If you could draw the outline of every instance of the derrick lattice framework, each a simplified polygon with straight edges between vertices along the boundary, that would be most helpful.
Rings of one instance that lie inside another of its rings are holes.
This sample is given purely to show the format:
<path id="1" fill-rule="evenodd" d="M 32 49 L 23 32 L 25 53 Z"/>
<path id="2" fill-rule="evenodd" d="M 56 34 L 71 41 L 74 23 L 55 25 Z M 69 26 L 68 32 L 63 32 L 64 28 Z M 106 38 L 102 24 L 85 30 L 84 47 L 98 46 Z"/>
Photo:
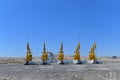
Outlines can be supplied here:
<path id="1" fill-rule="evenodd" d="M 96 42 L 95 41 L 89 53 L 89 58 L 87 59 L 92 60 L 97 60 L 95 53 L 96 46 Z"/>
<path id="2" fill-rule="evenodd" d="M 46 51 L 46 46 L 44 42 L 44 45 L 42 57 L 42 61 L 47 61 L 48 57 L 48 55 Z"/>
<path id="3" fill-rule="evenodd" d="M 78 43 L 74 56 L 74 60 L 78 60 L 79 62 L 80 58 L 80 50 L 79 52 L 80 48 L 80 43 Z"/>
<path id="4" fill-rule="evenodd" d="M 58 60 L 63 61 L 64 60 L 64 56 L 63 47 L 63 43 L 61 43 L 59 55 L 58 53 Z"/>
<path id="5" fill-rule="evenodd" d="M 32 61 L 32 53 L 28 42 L 27 44 L 27 52 L 26 57 L 26 61 Z"/>

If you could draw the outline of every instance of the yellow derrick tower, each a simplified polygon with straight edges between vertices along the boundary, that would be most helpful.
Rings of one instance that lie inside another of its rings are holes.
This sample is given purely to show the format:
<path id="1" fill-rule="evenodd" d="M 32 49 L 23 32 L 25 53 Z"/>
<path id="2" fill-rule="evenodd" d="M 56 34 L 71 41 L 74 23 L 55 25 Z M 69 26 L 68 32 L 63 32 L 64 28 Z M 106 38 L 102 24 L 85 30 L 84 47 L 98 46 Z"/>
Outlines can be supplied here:
<path id="1" fill-rule="evenodd" d="M 48 59 L 48 55 L 46 51 L 46 46 L 44 42 L 44 46 L 42 56 L 41 56 L 43 63 L 46 63 L 47 59 Z"/>
<path id="2" fill-rule="evenodd" d="M 59 61 L 63 61 L 64 59 L 64 55 L 63 48 L 63 44 L 61 43 L 60 51 L 58 55 L 58 59 Z"/>
<path id="3" fill-rule="evenodd" d="M 80 43 L 78 43 L 74 56 L 74 60 L 76 60 L 80 61 L 80 51 L 79 53 L 80 47 Z"/>
<path id="4" fill-rule="evenodd" d="M 95 41 L 89 53 L 89 58 L 87 59 L 91 60 L 95 60 L 96 62 L 97 59 L 95 53 L 96 46 L 96 42 Z"/>
<path id="5" fill-rule="evenodd" d="M 32 57 L 32 53 L 28 42 L 27 45 L 27 49 L 26 56 L 25 61 L 26 59 L 26 64 L 30 63 L 29 62 L 30 60 L 31 62 L 33 58 Z"/>

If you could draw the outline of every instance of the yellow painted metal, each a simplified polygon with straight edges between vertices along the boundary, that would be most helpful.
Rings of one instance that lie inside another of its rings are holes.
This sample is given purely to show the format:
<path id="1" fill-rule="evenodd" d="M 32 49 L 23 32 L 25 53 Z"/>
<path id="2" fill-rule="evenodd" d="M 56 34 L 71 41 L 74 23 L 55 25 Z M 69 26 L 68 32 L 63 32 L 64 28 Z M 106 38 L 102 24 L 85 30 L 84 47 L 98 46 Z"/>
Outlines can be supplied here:
<path id="1" fill-rule="evenodd" d="M 26 59 L 24 60 L 28 61 L 32 61 L 32 55 L 31 50 L 28 42 L 27 44 L 27 48 Z"/>
<path id="2" fill-rule="evenodd" d="M 80 48 L 80 44 L 79 41 L 74 55 L 74 60 L 80 60 L 80 51 L 79 53 Z"/>
<path id="3" fill-rule="evenodd" d="M 87 59 L 92 60 L 97 60 L 95 53 L 96 46 L 96 42 L 95 41 L 89 53 L 89 58 Z"/>
<path id="4" fill-rule="evenodd" d="M 64 56 L 63 47 L 63 43 L 61 43 L 60 51 L 58 55 L 58 60 L 63 61 L 64 60 Z"/>
<path id="5" fill-rule="evenodd" d="M 48 53 L 46 51 L 46 46 L 44 42 L 44 44 L 43 53 L 41 57 L 43 61 L 46 61 L 48 58 Z"/>

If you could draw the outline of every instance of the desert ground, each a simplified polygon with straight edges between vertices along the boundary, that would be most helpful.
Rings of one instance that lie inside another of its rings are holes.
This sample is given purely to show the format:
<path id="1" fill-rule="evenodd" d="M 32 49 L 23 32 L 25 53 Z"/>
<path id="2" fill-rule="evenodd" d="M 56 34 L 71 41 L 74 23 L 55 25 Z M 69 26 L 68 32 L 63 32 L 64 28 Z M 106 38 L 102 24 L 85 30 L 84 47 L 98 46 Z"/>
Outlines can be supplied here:
<path id="1" fill-rule="evenodd" d="M 113 59 L 109 57 L 100 57 L 99 60 L 100 58 L 103 62 L 103 64 L 85 64 L 75 65 L 71 63 L 72 64 L 60 65 L 56 64 L 56 63 L 49 65 L 24 65 L 24 58 L 0 58 L 0 80 L 120 80 L 120 58 L 114 59 Z M 33 62 L 39 60 L 39 58 L 34 58 Z"/>

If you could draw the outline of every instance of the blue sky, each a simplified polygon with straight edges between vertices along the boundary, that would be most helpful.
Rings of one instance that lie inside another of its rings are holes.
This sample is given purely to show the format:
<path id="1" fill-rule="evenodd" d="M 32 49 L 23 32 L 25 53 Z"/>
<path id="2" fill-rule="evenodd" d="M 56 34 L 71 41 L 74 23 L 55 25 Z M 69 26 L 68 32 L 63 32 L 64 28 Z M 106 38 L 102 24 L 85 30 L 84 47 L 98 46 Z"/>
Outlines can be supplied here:
<path id="1" fill-rule="evenodd" d="M 30 46 L 33 53 L 33 56 L 40 56 L 42 51 L 43 51 L 43 44 L 45 40 L 46 44 L 47 51 L 50 51 L 54 53 L 58 53 L 59 51 L 60 43 L 63 42 L 64 48 L 64 53 L 67 55 L 73 55 L 73 51 L 74 52 L 78 42 L 82 43 L 81 44 L 81 46 L 80 53 L 81 51 L 81 56 L 88 56 L 88 53 L 94 41 L 96 41 L 97 45 L 96 55 L 99 56 L 111 56 L 115 55 L 120 56 L 120 46 L 119 48 L 120 42 L 120 4 L 119 6 L 120 2 L 119 0 L 0 0 L 0 57 L 21 57 L 26 55 L 26 44 L 29 40 Z"/>

